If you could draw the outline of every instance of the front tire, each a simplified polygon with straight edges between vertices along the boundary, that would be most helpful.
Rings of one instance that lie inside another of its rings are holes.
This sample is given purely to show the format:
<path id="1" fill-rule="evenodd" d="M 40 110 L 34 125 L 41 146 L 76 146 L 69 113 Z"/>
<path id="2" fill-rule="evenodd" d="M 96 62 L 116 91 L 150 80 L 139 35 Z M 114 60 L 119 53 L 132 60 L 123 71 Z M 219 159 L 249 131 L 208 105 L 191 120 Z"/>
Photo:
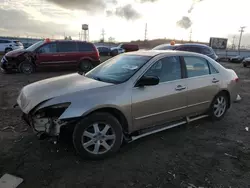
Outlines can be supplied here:
<path id="1" fill-rule="evenodd" d="M 76 150 L 82 158 L 99 159 L 105 158 L 118 151 L 122 143 L 123 137 L 122 128 L 120 123 L 115 117 L 108 113 L 104 113 L 98 112 L 99 113 L 94 113 L 86 117 L 79 122 L 76 126 L 73 133 L 73 143 Z"/>
<path id="2" fill-rule="evenodd" d="M 243 67 L 247 67 L 248 66 L 244 63 L 243 62 Z"/>
<path id="3" fill-rule="evenodd" d="M 30 62 L 25 61 L 23 62 L 19 65 L 19 71 L 22 73 L 26 74 L 30 74 L 34 72 L 35 72 L 35 68 L 34 64 Z"/>
<path id="4" fill-rule="evenodd" d="M 211 104 L 210 109 L 210 115 L 213 120 L 219 120 L 223 118 L 227 111 L 229 106 L 229 101 L 228 96 L 223 93 L 221 93 L 216 96 Z"/>

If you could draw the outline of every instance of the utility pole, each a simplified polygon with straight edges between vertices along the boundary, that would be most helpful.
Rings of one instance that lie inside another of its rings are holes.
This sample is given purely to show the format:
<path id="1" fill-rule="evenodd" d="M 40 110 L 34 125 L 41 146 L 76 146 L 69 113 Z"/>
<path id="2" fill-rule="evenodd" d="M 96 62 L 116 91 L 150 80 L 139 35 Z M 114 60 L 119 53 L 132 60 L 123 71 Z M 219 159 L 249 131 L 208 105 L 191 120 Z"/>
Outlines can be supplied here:
<path id="1" fill-rule="evenodd" d="M 191 42 L 192 40 L 192 28 L 190 31 L 189 41 Z"/>
<path id="2" fill-rule="evenodd" d="M 147 38 L 147 22 L 145 25 L 145 34 L 144 39 L 146 42 Z"/>
<path id="3" fill-rule="evenodd" d="M 240 48 L 242 36 L 243 33 L 245 28 L 247 27 L 243 26 L 239 28 L 241 29 L 239 30 L 240 34 L 239 42 L 238 49 L 240 55 Z"/>
<path id="4" fill-rule="evenodd" d="M 235 49 L 235 40 L 236 36 L 235 35 L 233 36 L 232 49 Z"/>
<path id="5" fill-rule="evenodd" d="M 103 43 L 105 39 L 105 30 L 103 28 L 101 33 L 102 39 Z"/>

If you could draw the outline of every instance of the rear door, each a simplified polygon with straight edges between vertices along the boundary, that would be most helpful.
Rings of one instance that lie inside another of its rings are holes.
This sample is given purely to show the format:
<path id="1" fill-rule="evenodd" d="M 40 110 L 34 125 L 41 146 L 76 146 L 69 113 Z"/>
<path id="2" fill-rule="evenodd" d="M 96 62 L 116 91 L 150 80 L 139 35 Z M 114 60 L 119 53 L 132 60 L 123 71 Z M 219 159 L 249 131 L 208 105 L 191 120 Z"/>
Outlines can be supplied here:
<path id="1" fill-rule="evenodd" d="M 219 73 L 218 72 L 205 58 L 194 56 L 184 56 L 183 59 L 185 63 L 186 67 L 187 82 L 188 90 L 188 109 L 189 115 L 199 113 L 206 111 L 209 107 L 215 95 L 219 92 L 220 88 L 219 86 L 221 82 Z"/>
<path id="2" fill-rule="evenodd" d="M 78 43 L 79 56 L 79 60 L 84 59 L 84 58 L 93 60 L 97 61 L 98 59 L 97 54 L 99 53 L 97 53 L 93 44 L 84 42 L 78 42 L 77 45 Z"/>
<path id="3" fill-rule="evenodd" d="M 182 64 L 180 61 L 179 57 L 172 56 L 174 57 L 166 57 L 159 60 L 152 65 L 143 76 L 158 76 L 160 79 L 160 83 L 154 86 L 138 87 L 134 87 L 132 90 L 132 112 L 134 127 L 136 129 L 141 129 L 149 127 L 155 125 L 178 119 L 185 116 L 187 112 L 187 88 L 186 81 L 183 77 Z"/>
<path id="4" fill-rule="evenodd" d="M 61 60 L 58 52 L 57 51 L 57 44 L 56 42 L 53 42 L 45 44 L 42 46 L 37 50 L 36 61 L 37 66 L 41 67 L 54 66 L 58 66 L 60 64 L 60 60 Z"/>
<path id="5" fill-rule="evenodd" d="M 78 62 L 79 54 L 77 47 L 77 45 L 75 41 L 59 41 L 61 42 L 57 42 L 58 52 L 60 58 L 59 62 L 61 66 L 74 67 L 76 67 Z"/>

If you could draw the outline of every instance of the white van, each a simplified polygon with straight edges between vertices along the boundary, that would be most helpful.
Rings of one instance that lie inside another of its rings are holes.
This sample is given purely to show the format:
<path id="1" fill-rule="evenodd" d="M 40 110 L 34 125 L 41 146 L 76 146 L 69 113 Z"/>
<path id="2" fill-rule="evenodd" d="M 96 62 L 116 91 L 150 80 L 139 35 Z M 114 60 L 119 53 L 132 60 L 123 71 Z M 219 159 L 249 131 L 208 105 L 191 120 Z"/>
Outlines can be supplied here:
<path id="1" fill-rule="evenodd" d="M 23 44 L 19 41 L 18 40 L 14 40 L 2 39 L 0 37 L 0 53 L 6 53 L 10 51 L 20 49 L 24 49 L 24 48 Z"/>

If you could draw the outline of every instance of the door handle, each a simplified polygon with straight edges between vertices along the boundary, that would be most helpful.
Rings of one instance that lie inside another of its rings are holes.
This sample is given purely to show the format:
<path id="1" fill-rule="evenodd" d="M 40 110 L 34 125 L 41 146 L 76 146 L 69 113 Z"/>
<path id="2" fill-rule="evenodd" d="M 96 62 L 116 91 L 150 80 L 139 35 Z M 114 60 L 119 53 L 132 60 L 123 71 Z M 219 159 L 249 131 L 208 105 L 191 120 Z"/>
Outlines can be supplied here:
<path id="1" fill-rule="evenodd" d="M 176 91 L 180 91 L 186 89 L 186 87 L 181 85 L 178 85 L 175 89 Z"/>
<path id="2" fill-rule="evenodd" d="M 64 54 L 60 54 L 60 56 L 66 56 Z"/>
<path id="3" fill-rule="evenodd" d="M 58 57 L 60 55 L 53 55 L 53 57 Z"/>
<path id="4" fill-rule="evenodd" d="M 212 83 L 216 83 L 220 81 L 219 80 L 215 78 L 213 78 Z"/>

